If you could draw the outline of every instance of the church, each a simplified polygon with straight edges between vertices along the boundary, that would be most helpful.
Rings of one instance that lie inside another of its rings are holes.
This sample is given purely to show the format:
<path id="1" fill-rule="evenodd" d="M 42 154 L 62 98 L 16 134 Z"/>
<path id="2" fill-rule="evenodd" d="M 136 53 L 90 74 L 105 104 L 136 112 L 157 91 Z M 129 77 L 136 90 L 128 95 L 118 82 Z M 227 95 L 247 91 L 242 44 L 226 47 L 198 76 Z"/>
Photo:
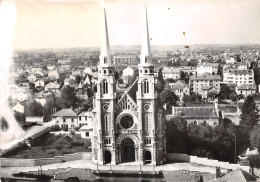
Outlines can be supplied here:
<path id="1" fill-rule="evenodd" d="M 166 130 L 164 110 L 158 104 L 158 95 L 156 89 L 157 77 L 155 76 L 154 69 L 155 66 L 152 61 L 148 23 L 146 6 L 144 14 L 144 22 L 142 46 L 141 50 L 140 61 L 138 65 L 139 76 L 123 95 L 118 93 L 116 89 L 116 82 L 114 76 L 115 66 L 111 57 L 108 32 L 106 15 L 106 11 L 104 8 L 103 22 L 102 26 L 101 49 L 98 71 L 97 91 L 94 98 L 93 108 L 92 112 L 93 118 L 92 155 L 92 161 L 96 164 L 102 165 L 107 164 L 115 165 L 117 164 L 131 162 L 141 165 L 149 164 L 158 165 L 163 164 L 166 160 L 166 139 L 165 134 Z"/>

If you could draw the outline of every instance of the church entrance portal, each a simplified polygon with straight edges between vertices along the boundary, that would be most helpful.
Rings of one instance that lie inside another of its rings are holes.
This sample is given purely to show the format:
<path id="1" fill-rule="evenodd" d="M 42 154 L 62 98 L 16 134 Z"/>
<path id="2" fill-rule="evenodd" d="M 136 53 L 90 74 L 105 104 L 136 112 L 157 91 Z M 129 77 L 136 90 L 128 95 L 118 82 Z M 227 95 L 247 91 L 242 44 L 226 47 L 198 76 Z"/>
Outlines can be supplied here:
<path id="1" fill-rule="evenodd" d="M 135 160 L 135 149 L 134 142 L 133 140 L 129 138 L 125 138 L 121 143 L 121 162 L 125 163 L 128 162 L 134 162 Z"/>
<path id="2" fill-rule="evenodd" d="M 151 152 L 149 151 L 145 151 L 145 163 L 147 164 L 151 163 Z"/>
<path id="3" fill-rule="evenodd" d="M 107 164 L 111 162 L 111 155 L 110 151 L 105 151 L 104 156 L 105 162 L 104 160 L 105 164 Z"/>

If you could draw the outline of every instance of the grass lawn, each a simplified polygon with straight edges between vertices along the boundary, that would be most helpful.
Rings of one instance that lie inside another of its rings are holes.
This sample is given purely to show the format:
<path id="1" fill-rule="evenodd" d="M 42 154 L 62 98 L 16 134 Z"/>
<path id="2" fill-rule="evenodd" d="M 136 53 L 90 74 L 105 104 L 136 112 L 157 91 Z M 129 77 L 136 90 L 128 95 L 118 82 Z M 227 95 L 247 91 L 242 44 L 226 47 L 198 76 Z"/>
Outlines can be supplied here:
<path id="1" fill-rule="evenodd" d="M 80 135 L 78 134 L 73 135 L 72 141 L 71 142 L 69 138 L 64 138 L 65 135 L 60 134 L 62 135 L 47 134 L 40 140 L 42 141 L 37 142 L 36 146 L 34 146 L 30 148 L 24 144 L 5 156 L 3 157 L 14 158 L 27 158 L 31 159 L 42 158 L 48 158 L 53 157 L 59 155 L 70 154 L 78 152 L 89 152 L 92 150 L 88 148 L 91 146 L 91 140 L 89 139 L 81 139 Z"/>

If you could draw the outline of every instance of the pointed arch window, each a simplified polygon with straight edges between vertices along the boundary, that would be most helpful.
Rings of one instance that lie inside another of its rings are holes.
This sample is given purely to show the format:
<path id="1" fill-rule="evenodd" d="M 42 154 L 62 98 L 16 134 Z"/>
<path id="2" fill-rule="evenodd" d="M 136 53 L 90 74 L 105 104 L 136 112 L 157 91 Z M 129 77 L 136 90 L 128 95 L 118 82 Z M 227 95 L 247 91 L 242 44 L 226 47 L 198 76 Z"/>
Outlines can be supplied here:
<path id="1" fill-rule="evenodd" d="M 148 114 L 145 114 L 145 130 L 148 130 L 148 126 L 149 116 Z"/>
<path id="2" fill-rule="evenodd" d="M 104 116 L 104 130 L 107 131 L 108 131 L 108 115 L 106 113 Z"/>
<path id="3" fill-rule="evenodd" d="M 104 64 L 108 63 L 107 62 L 107 57 L 105 55 L 104 60 Z"/>
<path id="4" fill-rule="evenodd" d="M 149 81 L 148 80 L 144 80 L 143 87 L 144 85 L 144 92 L 145 94 L 149 93 Z"/>
<path id="5" fill-rule="evenodd" d="M 107 94 L 108 92 L 108 82 L 107 81 L 103 81 L 103 85 L 102 83 L 103 87 L 103 94 Z"/>
<path id="6" fill-rule="evenodd" d="M 148 59 L 146 55 L 145 57 L 145 63 L 149 62 L 148 61 Z"/>

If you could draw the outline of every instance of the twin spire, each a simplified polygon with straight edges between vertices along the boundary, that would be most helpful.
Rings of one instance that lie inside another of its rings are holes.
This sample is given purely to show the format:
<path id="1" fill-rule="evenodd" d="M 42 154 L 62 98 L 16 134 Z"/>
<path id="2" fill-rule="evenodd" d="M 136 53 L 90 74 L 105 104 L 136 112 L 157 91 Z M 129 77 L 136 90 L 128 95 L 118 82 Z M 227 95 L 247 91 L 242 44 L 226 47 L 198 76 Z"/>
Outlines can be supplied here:
<path id="1" fill-rule="evenodd" d="M 110 49 L 108 33 L 107 22 L 106 15 L 106 11 L 104 7 L 104 12 L 102 25 L 101 48 L 100 60 L 100 64 L 111 65 L 112 63 L 112 61 L 110 57 Z M 150 62 L 151 58 L 151 52 L 150 41 L 148 24 L 147 11 L 146 6 L 145 4 L 144 19 L 143 36 L 141 52 L 140 59 L 140 63 L 143 64 L 152 63 Z"/>

